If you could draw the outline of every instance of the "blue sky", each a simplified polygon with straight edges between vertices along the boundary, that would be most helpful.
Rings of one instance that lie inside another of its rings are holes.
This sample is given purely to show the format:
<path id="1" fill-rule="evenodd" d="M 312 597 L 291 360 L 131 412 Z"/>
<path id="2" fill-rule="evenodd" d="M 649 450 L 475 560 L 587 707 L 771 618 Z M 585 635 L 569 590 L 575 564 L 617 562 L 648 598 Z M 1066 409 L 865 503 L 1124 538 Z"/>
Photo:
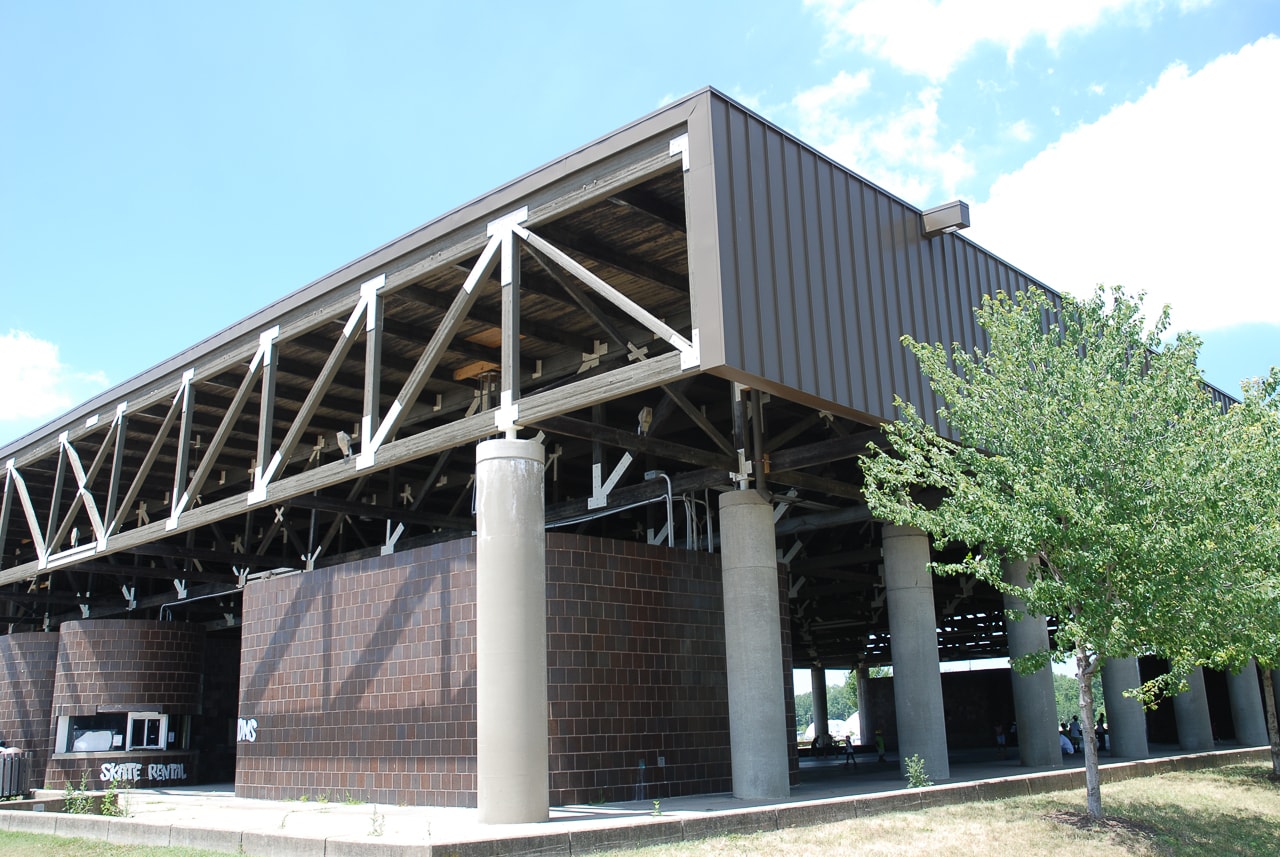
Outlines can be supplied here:
<path id="1" fill-rule="evenodd" d="M 960 197 L 972 205 L 971 237 L 1059 290 L 1085 295 L 1100 281 L 1148 293 L 1148 316 L 1171 302 L 1175 329 L 1193 329 L 1206 340 L 1201 362 L 1210 380 L 1234 393 L 1239 379 L 1280 363 L 1280 293 L 1272 234 L 1280 177 L 1274 150 L 1280 125 L 1280 3 L 1107 0 L 1056 3 L 899 0 L 598 3 L 31 2 L 0 0 L 0 402 L 0 443 L 8 441 L 421 223 L 704 85 L 712 84 L 911 203 L 926 207 Z"/>

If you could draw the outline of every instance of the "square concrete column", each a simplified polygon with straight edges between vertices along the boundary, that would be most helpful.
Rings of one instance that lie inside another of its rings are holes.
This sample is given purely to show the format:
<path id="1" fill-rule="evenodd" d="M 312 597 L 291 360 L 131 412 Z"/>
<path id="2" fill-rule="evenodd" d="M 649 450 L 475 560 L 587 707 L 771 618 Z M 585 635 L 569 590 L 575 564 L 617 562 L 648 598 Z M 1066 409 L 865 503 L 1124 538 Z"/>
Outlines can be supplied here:
<path id="1" fill-rule="evenodd" d="M 1196 668 L 1186 678 L 1189 688 L 1186 692 L 1176 695 L 1172 699 L 1180 748 L 1190 752 L 1208 751 L 1214 749 L 1214 740 L 1202 668 Z"/>
<path id="2" fill-rule="evenodd" d="M 1025 675 L 1011 668 L 1011 680 L 1018 731 L 1018 749 L 1021 762 L 1026 767 L 1061 767 L 1063 762 L 1059 741 L 1055 691 L 1052 669 L 1047 665 L 1034 673 Z M 1026 602 L 1016 595 L 1004 594 L 1005 609 L 1022 615 L 1021 619 L 1004 618 L 1010 659 L 1049 650 L 1049 641 L 1046 618 L 1038 616 L 1025 615 Z M 1004 569 L 1005 582 L 1026 589 L 1029 579 L 1029 565 L 1024 559 L 1007 563 Z"/>
<path id="3" fill-rule="evenodd" d="M 1107 720 L 1107 743 L 1113 758 L 1141 759 L 1149 757 L 1145 712 L 1140 702 L 1133 698 L 1125 696 L 1125 691 L 1138 688 L 1142 684 L 1136 658 L 1107 658 L 1102 666 L 1103 693 Z"/>
<path id="4" fill-rule="evenodd" d="M 727 678 L 733 795 L 742 799 L 786 798 L 790 794 L 788 753 L 789 737 L 786 729 L 778 568 L 772 506 L 754 490 L 739 490 L 722 494 L 719 501 L 721 533 Z"/>
<path id="5" fill-rule="evenodd" d="M 916 528 L 884 524 L 882 537 L 899 750 L 900 769 L 905 776 L 905 759 L 916 754 L 924 761 L 929 777 L 936 782 L 950 777 L 939 661 L 936 613 L 933 595 L 928 536 Z"/>
<path id="6" fill-rule="evenodd" d="M 546 634 L 546 564 L 544 494 L 544 448 L 533 440 L 497 439 L 479 443 L 476 455 L 477 551 L 476 602 L 477 798 L 480 820 L 485 823 L 543 822 L 549 818 L 549 749 Z"/>
<path id="7" fill-rule="evenodd" d="M 1249 747 L 1269 745 L 1261 688 L 1255 661 L 1251 658 L 1248 663 L 1237 672 L 1226 672 L 1228 692 L 1237 741 L 1243 746 Z"/>

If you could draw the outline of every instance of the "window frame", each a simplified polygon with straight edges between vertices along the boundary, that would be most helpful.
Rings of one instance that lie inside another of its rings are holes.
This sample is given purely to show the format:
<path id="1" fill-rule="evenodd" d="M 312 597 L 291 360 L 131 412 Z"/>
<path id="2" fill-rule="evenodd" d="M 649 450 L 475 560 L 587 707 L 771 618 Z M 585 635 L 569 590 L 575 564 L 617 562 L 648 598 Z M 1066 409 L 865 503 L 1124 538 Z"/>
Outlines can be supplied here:
<path id="1" fill-rule="evenodd" d="M 125 751 L 142 750 L 166 750 L 168 745 L 168 715 L 155 712 L 129 712 L 126 732 Z M 147 723 L 153 721 L 158 724 L 158 733 L 155 745 L 147 743 L 147 727 L 143 726 L 143 742 L 139 744 L 134 742 L 134 735 L 135 723 Z"/>

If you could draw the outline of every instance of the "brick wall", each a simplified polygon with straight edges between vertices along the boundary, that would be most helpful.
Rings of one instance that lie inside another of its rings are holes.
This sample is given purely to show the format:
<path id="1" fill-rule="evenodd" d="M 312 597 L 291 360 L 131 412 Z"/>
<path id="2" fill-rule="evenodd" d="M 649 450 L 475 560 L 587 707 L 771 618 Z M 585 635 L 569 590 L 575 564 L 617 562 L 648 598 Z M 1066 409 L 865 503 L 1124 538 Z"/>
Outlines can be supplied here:
<path id="1" fill-rule="evenodd" d="M 52 698 L 56 670 L 59 636 L 55 633 L 17 633 L 0 636 L 0 736 L 7 745 L 32 752 L 32 786 L 42 783 L 51 743 L 50 729 Z"/>
<path id="2" fill-rule="evenodd" d="M 552 805 L 640 799 L 725 791 L 731 788 L 724 631 L 719 557 L 658 546 L 548 533 L 548 651 L 551 752 L 551 801 Z"/>
<path id="3" fill-rule="evenodd" d="M 238 796 L 277 799 L 309 795 L 415 804 L 475 806 L 475 543 L 468 539 L 250 584 L 245 592 L 239 717 L 249 728 L 238 747 L 236 785 Z M 552 804 L 726 791 L 731 786 L 719 556 L 549 532 L 547 602 Z"/>
<path id="4" fill-rule="evenodd" d="M 127 620 L 84 620 L 63 623 L 60 628 L 57 667 L 52 696 L 52 718 L 91 715 L 100 712 L 155 711 L 173 718 L 200 713 L 204 630 L 183 623 Z M 102 764 L 142 764 L 142 773 L 133 781 L 138 785 L 157 785 L 170 782 L 169 773 L 152 783 L 146 773 L 154 763 L 168 772 L 171 765 L 183 765 L 182 783 L 196 782 L 197 775 L 195 754 L 151 751 L 117 752 L 107 753 L 52 754 L 46 768 L 45 785 L 50 788 L 61 788 L 68 780 L 78 782 L 80 774 L 88 772 L 91 778 L 98 777 Z M 170 731 L 179 732 L 178 725 L 170 720 Z"/>
<path id="5" fill-rule="evenodd" d="M 249 727 L 237 747 L 236 793 L 243 797 L 278 799 L 314 795 L 395 803 L 467 806 L 475 804 L 475 601 L 474 540 L 468 539 L 350 563 L 307 573 L 251 582 L 244 592 L 239 719 Z"/>

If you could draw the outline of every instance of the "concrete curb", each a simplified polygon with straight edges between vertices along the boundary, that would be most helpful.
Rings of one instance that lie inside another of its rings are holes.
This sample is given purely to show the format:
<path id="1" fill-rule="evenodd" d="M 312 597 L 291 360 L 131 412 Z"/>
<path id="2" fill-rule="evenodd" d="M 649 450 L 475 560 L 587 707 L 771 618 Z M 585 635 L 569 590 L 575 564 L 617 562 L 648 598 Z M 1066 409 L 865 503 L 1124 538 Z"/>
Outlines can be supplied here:
<path id="1" fill-rule="evenodd" d="M 816 825 L 882 814 L 1079 789 L 1084 787 L 1084 770 L 1071 768 L 1016 776 L 852 796 L 692 814 L 677 812 L 661 817 L 635 817 L 563 832 L 425 844 L 385 842 L 347 836 L 311 838 L 286 834 L 149 824 L 128 819 L 66 814 L 43 810 L 49 802 L 29 801 L 23 810 L 0 808 L 0 830 L 103 840 L 114 844 L 184 846 L 261 857 L 519 857 L 526 855 L 565 857 L 610 850 Z M 1103 784 L 1159 774 L 1269 761 L 1269 748 L 1218 751 L 1165 758 L 1113 763 L 1100 766 L 1100 779 Z"/>

